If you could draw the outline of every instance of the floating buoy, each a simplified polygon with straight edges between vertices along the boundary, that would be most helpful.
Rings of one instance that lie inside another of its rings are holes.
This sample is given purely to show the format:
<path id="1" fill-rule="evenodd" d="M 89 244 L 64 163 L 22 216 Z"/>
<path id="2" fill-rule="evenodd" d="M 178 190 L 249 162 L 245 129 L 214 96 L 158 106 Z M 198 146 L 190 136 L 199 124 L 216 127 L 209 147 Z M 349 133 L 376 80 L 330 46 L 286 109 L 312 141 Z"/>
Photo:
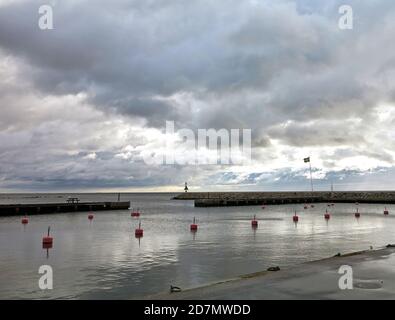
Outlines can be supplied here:
<path id="1" fill-rule="evenodd" d="M 134 217 L 140 217 L 140 213 L 138 208 L 137 210 L 134 210 L 131 212 L 131 216 Z"/>
<path id="2" fill-rule="evenodd" d="M 356 219 L 357 218 L 360 218 L 360 213 L 358 211 L 358 207 L 357 210 L 355 214 Z"/>
<path id="3" fill-rule="evenodd" d="M 299 219 L 299 218 L 296 213 L 296 210 L 295 213 L 293 217 L 293 222 L 297 223 Z"/>
<path id="4" fill-rule="evenodd" d="M 258 220 L 257 222 L 256 217 L 254 214 L 254 217 L 252 221 L 251 222 L 252 227 L 258 227 Z"/>
<path id="5" fill-rule="evenodd" d="M 52 248 L 53 242 L 53 237 L 50 236 L 50 227 L 48 227 L 48 229 L 47 236 L 44 236 L 42 240 L 43 248 Z"/>
<path id="6" fill-rule="evenodd" d="M 312 208 L 316 207 L 312 204 L 311 207 Z"/>
<path id="7" fill-rule="evenodd" d="M 263 204 L 262 209 L 265 209 L 265 205 L 264 206 Z"/>
<path id="8" fill-rule="evenodd" d="M 143 229 L 141 227 L 141 222 L 139 222 L 139 226 L 136 230 L 135 228 L 135 236 L 138 237 L 142 237 L 143 235 Z"/>
<path id="9" fill-rule="evenodd" d="M 304 209 L 308 209 L 308 205 L 306 203 L 304 206 Z"/>
<path id="10" fill-rule="evenodd" d="M 326 209 L 326 214 L 325 212 L 324 217 L 327 221 L 328 220 L 330 219 L 330 215 Z"/>
<path id="11" fill-rule="evenodd" d="M 21 220 L 21 223 L 24 225 L 28 224 L 29 221 L 27 217 L 23 217 Z"/>
<path id="12" fill-rule="evenodd" d="M 94 216 L 92 213 L 88 215 L 88 219 L 91 220 L 93 220 Z"/>
<path id="13" fill-rule="evenodd" d="M 389 213 L 389 212 L 385 206 L 384 215 L 388 215 Z"/>
<path id="14" fill-rule="evenodd" d="M 193 224 L 190 225 L 190 230 L 193 231 L 197 231 L 198 227 L 198 225 L 196 223 L 195 216 L 193 219 Z"/>

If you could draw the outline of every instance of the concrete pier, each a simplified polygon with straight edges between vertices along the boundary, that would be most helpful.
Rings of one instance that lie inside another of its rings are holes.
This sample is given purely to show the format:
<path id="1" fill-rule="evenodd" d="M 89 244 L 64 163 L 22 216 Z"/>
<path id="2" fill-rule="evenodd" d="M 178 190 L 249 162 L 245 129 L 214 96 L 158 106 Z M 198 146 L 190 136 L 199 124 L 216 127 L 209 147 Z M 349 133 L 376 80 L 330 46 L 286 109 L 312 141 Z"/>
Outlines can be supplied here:
<path id="1" fill-rule="evenodd" d="M 239 206 L 260 205 L 267 204 L 276 205 L 298 203 L 315 203 L 322 202 L 345 203 L 381 203 L 386 204 L 395 203 L 395 191 L 338 191 L 334 192 L 326 191 L 320 191 L 316 192 L 199 192 L 183 193 L 173 198 L 176 200 L 194 200 L 196 207 L 210 207 L 233 206 Z"/>
<path id="2" fill-rule="evenodd" d="M 20 204 L 4 205 L 0 205 L 0 216 L 30 215 L 45 214 L 76 212 L 100 211 L 113 210 L 127 210 L 130 206 L 130 202 L 128 201 L 126 202 L 96 202 L 74 203 L 54 203 L 32 204 Z"/>

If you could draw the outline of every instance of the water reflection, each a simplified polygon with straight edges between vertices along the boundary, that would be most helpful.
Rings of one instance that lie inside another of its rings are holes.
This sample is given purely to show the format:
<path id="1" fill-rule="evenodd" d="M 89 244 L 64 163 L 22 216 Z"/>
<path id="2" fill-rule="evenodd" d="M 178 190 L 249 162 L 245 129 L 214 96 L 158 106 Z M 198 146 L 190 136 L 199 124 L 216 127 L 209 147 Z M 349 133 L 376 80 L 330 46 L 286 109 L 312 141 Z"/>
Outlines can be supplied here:
<path id="1" fill-rule="evenodd" d="M 48 260 L 49 256 L 49 249 L 52 249 L 53 248 L 53 244 L 51 243 L 43 243 L 42 248 L 46 250 L 46 257 Z"/>

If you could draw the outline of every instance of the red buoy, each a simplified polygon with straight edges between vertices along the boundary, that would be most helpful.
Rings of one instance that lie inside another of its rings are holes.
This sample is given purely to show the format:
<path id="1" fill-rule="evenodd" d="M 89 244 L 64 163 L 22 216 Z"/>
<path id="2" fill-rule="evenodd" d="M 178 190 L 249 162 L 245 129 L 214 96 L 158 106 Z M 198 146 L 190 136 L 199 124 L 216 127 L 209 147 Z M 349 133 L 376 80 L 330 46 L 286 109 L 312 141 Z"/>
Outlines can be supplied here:
<path id="1" fill-rule="evenodd" d="M 389 215 L 389 212 L 385 206 L 384 215 Z"/>
<path id="2" fill-rule="evenodd" d="M 50 236 L 50 227 L 48 227 L 48 229 L 47 236 L 44 236 L 42 240 L 43 248 L 52 248 L 53 242 L 53 237 Z"/>
<path id="3" fill-rule="evenodd" d="M 251 222 L 252 227 L 258 227 L 258 220 L 257 222 L 256 217 L 254 214 L 254 217 L 252 221 Z"/>
<path id="4" fill-rule="evenodd" d="M 28 224 L 29 221 L 27 217 L 23 217 L 21 220 L 21 223 L 24 225 Z"/>
<path id="5" fill-rule="evenodd" d="M 326 209 L 326 214 L 325 212 L 324 217 L 327 221 L 328 220 L 330 219 L 330 215 Z"/>
<path id="6" fill-rule="evenodd" d="M 293 222 L 297 223 L 299 219 L 299 218 L 296 213 L 296 210 L 295 213 L 293 217 Z"/>
<path id="7" fill-rule="evenodd" d="M 131 212 L 131 216 L 134 217 L 140 217 L 140 213 L 138 208 L 137 210 L 134 210 Z"/>
<path id="8" fill-rule="evenodd" d="M 139 222 L 139 226 L 136 230 L 135 228 L 135 236 L 138 237 L 142 237 L 143 235 L 143 229 L 141 227 L 141 222 Z"/>
<path id="9" fill-rule="evenodd" d="M 88 219 L 91 220 L 93 220 L 94 216 L 92 213 L 88 215 Z"/>
<path id="10" fill-rule="evenodd" d="M 356 219 L 357 218 L 360 218 L 360 213 L 358 211 L 358 207 L 357 210 L 355 214 Z"/>
<path id="11" fill-rule="evenodd" d="M 197 226 L 195 218 L 194 216 L 193 222 L 194 223 L 190 225 L 190 230 L 193 231 L 197 231 L 198 227 L 198 224 Z"/>

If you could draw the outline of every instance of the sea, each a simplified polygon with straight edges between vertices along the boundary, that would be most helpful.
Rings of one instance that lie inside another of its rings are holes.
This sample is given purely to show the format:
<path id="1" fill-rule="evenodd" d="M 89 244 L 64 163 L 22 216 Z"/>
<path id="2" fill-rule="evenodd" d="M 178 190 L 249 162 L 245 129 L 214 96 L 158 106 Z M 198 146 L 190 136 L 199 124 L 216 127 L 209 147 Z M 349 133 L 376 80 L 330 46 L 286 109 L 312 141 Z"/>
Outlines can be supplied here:
<path id="1" fill-rule="evenodd" d="M 305 262 L 330 257 L 336 254 L 379 248 L 395 241 L 395 205 L 386 205 L 390 215 L 383 216 L 384 204 L 359 204 L 360 219 L 355 218 L 356 204 L 337 204 L 328 207 L 326 203 L 315 204 L 314 208 L 304 209 L 303 204 L 231 207 L 195 208 L 193 201 L 172 200 L 174 193 L 121 193 L 121 201 L 131 201 L 130 210 L 94 212 L 94 218 L 90 221 L 86 212 L 37 215 L 29 216 L 29 224 L 21 225 L 21 216 L 0 217 L 0 299 L 141 299 L 160 293 L 169 292 L 171 285 L 185 289 L 206 285 L 248 274 L 265 270 L 269 267 L 289 268 Z M 114 193 L 76 194 L 53 194 L 0 194 L 0 204 L 39 203 L 65 202 L 68 197 L 77 197 L 82 201 L 117 201 L 119 195 Z M 44 289 L 38 284 L 42 275 L 39 271 L 41 266 L 50 266 L 53 278 L 53 289 Z M 49 226 L 54 240 L 52 249 L 42 249 L 42 238 L 47 231 Z M 137 239 L 134 232 L 140 223 L 144 233 L 143 237 Z M 198 227 L 197 232 L 190 232 L 190 225 L 195 218 Z M 139 208 L 141 214 L 139 218 L 131 217 L 131 210 Z M 255 215 L 258 222 L 258 228 L 252 228 L 251 221 Z M 296 225 L 292 218 L 296 210 L 300 221 Z M 330 221 L 323 218 L 327 209 L 331 215 Z"/>

